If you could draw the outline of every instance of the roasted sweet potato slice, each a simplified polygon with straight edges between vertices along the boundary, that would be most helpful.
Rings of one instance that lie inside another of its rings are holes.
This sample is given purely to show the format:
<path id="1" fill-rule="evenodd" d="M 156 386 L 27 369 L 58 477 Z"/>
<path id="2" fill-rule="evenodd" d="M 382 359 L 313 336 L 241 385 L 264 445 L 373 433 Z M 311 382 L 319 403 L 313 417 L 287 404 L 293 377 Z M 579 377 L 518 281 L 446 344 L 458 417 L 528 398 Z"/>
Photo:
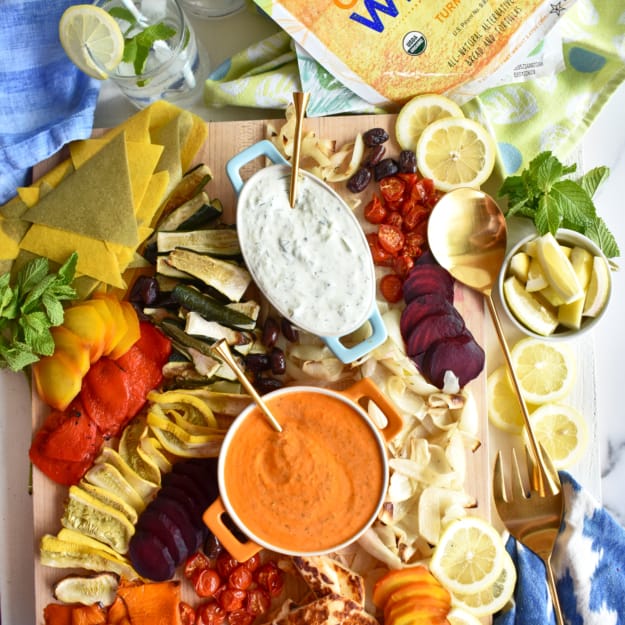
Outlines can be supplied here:
<path id="1" fill-rule="evenodd" d="M 463 332 L 465 328 L 464 320 L 457 310 L 452 307 L 449 312 L 438 314 L 434 314 L 424 317 L 413 329 L 410 334 L 406 343 L 407 354 L 412 357 L 423 353 L 434 343 L 440 339 L 457 336 Z"/>

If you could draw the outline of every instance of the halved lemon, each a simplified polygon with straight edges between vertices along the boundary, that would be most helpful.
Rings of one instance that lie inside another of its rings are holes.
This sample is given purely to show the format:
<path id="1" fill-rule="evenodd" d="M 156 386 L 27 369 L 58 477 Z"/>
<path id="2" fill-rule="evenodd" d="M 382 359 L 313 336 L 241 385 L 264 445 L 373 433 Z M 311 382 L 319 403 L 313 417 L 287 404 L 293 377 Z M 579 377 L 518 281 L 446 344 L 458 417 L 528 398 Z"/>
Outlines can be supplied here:
<path id="1" fill-rule="evenodd" d="M 592 270 L 584 304 L 583 315 L 593 317 L 598 315 L 605 305 L 609 297 L 610 289 L 610 277 L 608 265 L 601 256 L 594 256 L 593 261 Z"/>
<path id="2" fill-rule="evenodd" d="M 477 188 L 489 178 L 495 165 L 496 144 L 486 128 L 476 121 L 468 118 L 447 117 L 433 122 L 425 127 L 418 140 L 416 150 L 418 169 L 424 177 L 432 179 L 436 188 L 443 191 L 448 191 L 461 187 Z"/>
<path id="3" fill-rule="evenodd" d="M 440 94 L 420 94 L 405 103 L 399 112 L 396 120 L 395 131 L 397 141 L 401 149 L 415 151 L 418 139 L 426 126 L 435 121 L 447 117 L 465 117 L 462 108 L 452 100 Z"/>
<path id="4" fill-rule="evenodd" d="M 59 35 L 62 46 L 70 59 L 77 67 L 90 76 L 102 80 L 107 78 L 109 73 L 121 62 L 124 49 L 124 37 L 116 20 L 105 10 L 97 6 L 85 4 L 71 6 L 62 14 L 59 24 Z"/>
<path id="5" fill-rule="evenodd" d="M 518 399 L 509 379 L 506 366 L 500 366 L 488 376 L 487 383 L 488 413 L 489 419 L 493 425 L 504 431 L 519 435 L 523 430 L 524 422 Z"/>
<path id="6" fill-rule="evenodd" d="M 548 403 L 539 407 L 531 413 L 530 418 L 534 433 L 551 459 L 556 469 L 565 469 L 575 464 L 585 452 L 588 442 L 588 429 L 584 417 L 573 407 L 563 404 Z"/>
<path id="7" fill-rule="evenodd" d="M 447 526 L 434 550 L 430 563 L 430 570 L 443 586 L 453 593 L 459 593 L 463 595 L 479 593 L 491 587 L 500 577 L 507 554 L 502 538 L 495 528 L 484 520 L 474 516 L 468 516 L 454 521 Z"/>
<path id="8" fill-rule="evenodd" d="M 527 402 L 539 405 L 545 403 L 558 401 L 568 394 L 572 387 L 576 376 L 576 364 L 574 354 L 570 346 L 563 342 L 547 342 L 531 337 L 527 337 L 517 342 L 510 351 L 512 365 L 518 378 L 522 394 Z"/>
<path id="9" fill-rule="evenodd" d="M 477 617 L 481 617 L 491 615 L 505 607 L 512 597 L 514 592 L 517 578 L 516 570 L 512 559 L 505 550 L 502 560 L 502 568 L 500 574 L 494 584 L 479 592 L 468 594 L 462 594 L 452 593 L 452 605 L 457 606 Z"/>
<path id="10" fill-rule="evenodd" d="M 557 314 L 555 308 L 545 301 L 541 301 L 531 293 L 527 291 L 521 282 L 514 276 L 510 276 L 504 280 L 503 289 L 503 294 L 506 302 L 512 313 L 520 323 L 524 325 L 530 330 L 542 336 L 548 336 L 554 332 L 558 324 Z"/>

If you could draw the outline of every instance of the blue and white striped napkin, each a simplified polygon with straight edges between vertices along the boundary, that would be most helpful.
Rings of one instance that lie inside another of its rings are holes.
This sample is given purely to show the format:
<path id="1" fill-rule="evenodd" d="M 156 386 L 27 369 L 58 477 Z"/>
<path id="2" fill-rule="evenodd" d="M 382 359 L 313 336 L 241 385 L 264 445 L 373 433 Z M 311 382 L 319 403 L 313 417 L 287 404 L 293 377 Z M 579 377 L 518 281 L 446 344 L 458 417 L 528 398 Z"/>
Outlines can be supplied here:
<path id="1" fill-rule="evenodd" d="M 16 194 L 16 187 L 25 184 L 32 166 L 56 152 L 67 142 L 89 136 L 92 130 L 94 111 L 101 82 L 85 75 L 68 59 L 59 41 L 58 26 L 61 15 L 68 6 L 75 3 L 70 0 L 3 0 L 0 7 L 0 205 Z"/>
<path id="2" fill-rule="evenodd" d="M 625 625 L 625 529 L 586 491 L 567 473 L 561 472 L 561 478 L 565 500 L 564 518 L 552 557 L 552 563 L 565 623 L 569 625 Z M 510 537 L 506 546 L 516 564 L 518 577 L 513 606 L 495 617 L 493 625 L 548 625 L 556 623 L 545 579 L 545 570 L 542 561 L 532 552 Z"/>

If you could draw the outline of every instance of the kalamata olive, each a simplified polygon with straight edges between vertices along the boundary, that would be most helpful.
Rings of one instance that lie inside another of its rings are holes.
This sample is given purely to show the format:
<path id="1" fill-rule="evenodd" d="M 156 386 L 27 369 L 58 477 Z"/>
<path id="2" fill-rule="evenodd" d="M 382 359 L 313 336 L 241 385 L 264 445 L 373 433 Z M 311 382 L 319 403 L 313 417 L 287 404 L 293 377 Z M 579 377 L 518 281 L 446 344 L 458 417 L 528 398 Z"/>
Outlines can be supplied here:
<path id="1" fill-rule="evenodd" d="M 284 351 L 277 347 L 273 347 L 269 354 L 269 359 L 271 370 L 273 374 L 278 375 L 283 374 L 286 370 L 286 357 Z"/>
<path id="2" fill-rule="evenodd" d="M 271 317 L 267 317 L 264 323 L 262 331 L 262 342 L 265 347 L 271 348 L 276 342 L 279 336 L 280 329 L 275 319 Z"/>
<path id="3" fill-rule="evenodd" d="M 299 338 L 299 333 L 297 329 L 288 319 L 283 317 L 281 320 L 281 330 L 284 337 L 290 342 L 297 342 Z"/>
<path id="4" fill-rule="evenodd" d="M 383 128 L 375 127 L 377 128 L 372 128 L 363 133 L 363 140 L 366 146 L 371 147 L 385 143 L 389 138 L 388 134 Z"/>
<path id="5" fill-rule="evenodd" d="M 271 363 L 269 355 L 264 353 L 253 353 L 245 355 L 244 362 L 247 369 L 252 372 L 255 373 L 271 369 Z"/>
<path id="6" fill-rule="evenodd" d="M 402 173 L 415 173 L 417 170 L 416 155 L 414 151 L 410 150 L 401 150 L 399 157 L 399 171 Z"/>
<path id="7" fill-rule="evenodd" d="M 371 148 L 366 155 L 362 163 L 363 167 L 371 168 L 378 164 L 384 155 L 386 151 L 385 145 L 378 145 Z"/>
<path id="8" fill-rule="evenodd" d="M 254 386 L 258 392 L 262 395 L 274 390 L 284 387 L 284 383 L 280 380 L 276 378 L 264 376 L 258 376 L 254 382 Z"/>
<path id="9" fill-rule="evenodd" d="M 158 283 L 155 278 L 145 275 L 143 275 L 138 277 L 132 287 L 129 298 L 131 302 L 140 304 L 147 307 L 154 306 L 159 297 L 160 291 Z"/>
<path id="10" fill-rule="evenodd" d="M 399 166 L 396 160 L 389 158 L 385 158 L 380 161 L 374 168 L 374 177 L 375 181 L 378 181 L 385 177 L 397 174 L 399 171 Z"/>
<path id="11" fill-rule="evenodd" d="M 364 190 L 369 183 L 372 177 L 371 173 L 369 169 L 365 167 L 361 167 L 351 176 L 347 182 L 347 186 L 348 190 L 354 193 L 358 193 Z"/>

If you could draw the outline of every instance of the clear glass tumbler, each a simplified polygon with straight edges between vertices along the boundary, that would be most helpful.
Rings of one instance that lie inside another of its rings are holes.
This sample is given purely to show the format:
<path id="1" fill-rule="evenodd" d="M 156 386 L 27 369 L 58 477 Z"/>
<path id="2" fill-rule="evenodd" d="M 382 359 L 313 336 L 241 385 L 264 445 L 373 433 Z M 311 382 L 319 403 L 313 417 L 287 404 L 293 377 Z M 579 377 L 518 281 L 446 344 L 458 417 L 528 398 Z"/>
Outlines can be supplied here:
<path id="1" fill-rule="evenodd" d="M 96 0 L 95 4 L 111 13 L 118 22 L 134 60 L 122 61 L 109 75 L 109 79 L 116 83 L 124 95 L 138 108 L 143 108 L 158 100 L 163 99 L 181 106 L 187 106 L 200 99 L 203 92 L 204 82 L 209 72 L 209 62 L 206 51 L 198 44 L 192 28 L 178 0 Z"/>
<path id="2" fill-rule="evenodd" d="M 245 7 L 246 0 L 180 0 L 185 10 L 191 15 L 201 18 L 215 18 L 228 16 L 239 11 Z"/>

